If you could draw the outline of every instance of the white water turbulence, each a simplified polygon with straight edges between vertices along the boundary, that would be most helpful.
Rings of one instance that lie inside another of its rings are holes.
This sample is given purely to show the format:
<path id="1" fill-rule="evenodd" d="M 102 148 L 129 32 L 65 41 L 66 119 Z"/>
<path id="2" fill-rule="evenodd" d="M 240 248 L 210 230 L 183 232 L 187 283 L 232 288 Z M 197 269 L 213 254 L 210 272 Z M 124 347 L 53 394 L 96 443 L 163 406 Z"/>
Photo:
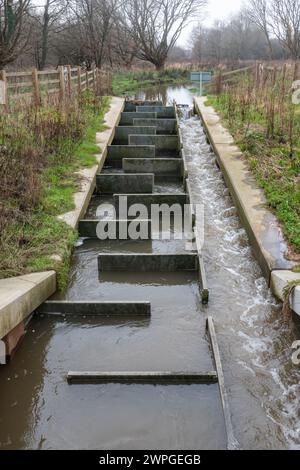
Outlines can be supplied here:
<path id="1" fill-rule="evenodd" d="M 283 322 L 281 314 L 281 306 L 271 294 L 259 266 L 254 257 L 245 232 L 241 225 L 234 205 L 216 162 L 215 155 L 211 150 L 198 117 L 189 117 L 189 113 L 185 112 L 181 120 L 182 131 L 192 190 L 195 203 L 204 204 L 205 210 L 205 234 L 204 255 L 211 297 L 208 312 L 215 320 L 229 398 L 235 435 L 243 449 L 300 449 L 300 369 L 292 364 L 292 343 L 299 334 Z"/>

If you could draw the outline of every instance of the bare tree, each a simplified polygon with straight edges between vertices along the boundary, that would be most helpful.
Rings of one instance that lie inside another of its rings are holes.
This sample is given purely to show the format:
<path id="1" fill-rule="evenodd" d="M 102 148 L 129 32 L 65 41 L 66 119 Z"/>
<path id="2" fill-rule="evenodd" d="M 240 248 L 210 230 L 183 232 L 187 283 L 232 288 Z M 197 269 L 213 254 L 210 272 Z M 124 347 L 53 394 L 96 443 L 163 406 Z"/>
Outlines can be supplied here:
<path id="1" fill-rule="evenodd" d="M 202 9 L 206 4 L 206 0 L 127 0 L 124 6 L 124 26 L 128 28 L 137 48 L 137 57 L 142 60 L 147 61 L 155 65 L 157 70 L 163 69 L 170 51 L 177 41 L 183 30 L 191 19 L 198 19 Z"/>
<path id="2" fill-rule="evenodd" d="M 13 62 L 24 50 L 28 41 L 28 30 L 26 35 L 25 33 L 25 21 L 28 16 L 29 9 L 31 4 L 31 0 L 0 0 L 0 69 L 5 67 L 8 64 Z"/>
<path id="3" fill-rule="evenodd" d="M 270 11 L 270 15 L 272 27 L 272 30 L 274 34 L 280 42 L 283 47 L 288 51 L 292 59 L 297 60 L 300 56 L 300 0 L 272 0 Z"/>
<path id="4" fill-rule="evenodd" d="M 46 66 L 49 50 L 49 43 L 51 36 L 57 35 L 65 25 L 64 22 L 64 15 L 68 7 L 69 1 L 67 0 L 45 0 L 41 13 L 38 12 L 34 17 L 37 23 L 35 29 L 35 40 L 34 49 L 36 66 L 39 70 L 43 70 Z"/>
<path id="5" fill-rule="evenodd" d="M 273 49 L 272 42 L 270 36 L 270 28 L 271 30 L 270 21 L 269 8 L 269 4 L 268 0 L 248 0 L 248 7 L 246 13 L 252 23 L 256 25 L 256 26 L 265 36 L 268 47 L 270 60 L 274 59 L 273 58 Z"/>
<path id="6" fill-rule="evenodd" d="M 87 66 L 91 66 L 93 62 L 97 67 L 101 67 L 104 61 L 107 48 L 109 42 L 109 38 L 120 3 L 120 0 L 73 0 L 72 3 L 73 11 L 78 22 L 82 45 L 86 53 L 86 58 Z"/>

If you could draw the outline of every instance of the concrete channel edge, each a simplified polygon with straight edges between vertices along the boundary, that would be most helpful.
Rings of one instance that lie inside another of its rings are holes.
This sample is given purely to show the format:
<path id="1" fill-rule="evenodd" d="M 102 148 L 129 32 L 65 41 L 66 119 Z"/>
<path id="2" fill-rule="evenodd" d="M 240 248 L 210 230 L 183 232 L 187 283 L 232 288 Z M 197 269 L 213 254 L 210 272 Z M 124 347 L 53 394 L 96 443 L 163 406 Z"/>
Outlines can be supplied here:
<path id="1" fill-rule="evenodd" d="M 291 283 L 300 282 L 300 273 L 295 273 L 291 270 L 295 264 L 284 257 L 287 247 L 283 234 L 276 218 L 266 207 L 266 200 L 262 189 L 258 187 L 245 162 L 239 149 L 234 143 L 233 138 L 221 123 L 221 120 L 214 108 L 205 105 L 206 97 L 194 99 L 194 109 L 202 121 L 207 138 L 216 156 L 217 162 L 231 195 L 238 210 L 240 218 L 245 228 L 256 257 L 269 284 L 275 296 L 284 301 L 285 290 Z M 296 314 L 300 316 L 300 285 L 295 287 L 290 297 L 290 307 Z"/>

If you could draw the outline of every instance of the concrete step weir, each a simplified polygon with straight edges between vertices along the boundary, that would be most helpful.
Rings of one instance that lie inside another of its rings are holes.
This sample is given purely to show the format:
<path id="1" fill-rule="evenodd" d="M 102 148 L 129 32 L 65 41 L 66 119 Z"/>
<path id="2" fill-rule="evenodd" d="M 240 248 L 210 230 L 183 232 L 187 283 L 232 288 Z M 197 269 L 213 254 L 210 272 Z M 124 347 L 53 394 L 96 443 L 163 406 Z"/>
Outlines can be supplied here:
<path id="1" fill-rule="evenodd" d="M 153 193 L 154 181 L 154 174 L 149 173 L 119 174 L 113 174 L 103 173 L 96 176 L 96 189 L 98 194 L 106 194 L 125 193 L 123 192 L 132 193 Z"/>
<path id="2" fill-rule="evenodd" d="M 171 156 L 176 154 L 179 158 L 180 143 L 178 135 L 129 135 L 129 145 L 134 145 L 139 146 L 146 145 L 155 146 L 156 151 L 155 154 L 157 156 L 162 156 L 163 152 Z"/>
<path id="3" fill-rule="evenodd" d="M 166 135 L 171 134 L 177 134 L 178 129 L 177 124 L 177 120 L 175 119 L 162 119 L 140 118 L 136 118 L 134 119 L 133 120 L 133 126 L 154 126 L 157 134 L 162 134 Z"/>
<path id="4" fill-rule="evenodd" d="M 156 113 L 158 118 L 163 118 L 161 119 L 170 118 L 176 118 L 176 111 L 174 106 L 155 106 L 151 105 L 153 106 L 137 106 L 136 108 L 136 112 L 139 113 L 151 112 Z"/>
<path id="5" fill-rule="evenodd" d="M 110 383 L 129 384 L 176 385 L 181 385 L 186 384 L 190 385 L 195 384 L 214 384 L 218 382 L 218 377 L 216 371 L 204 372 L 106 372 L 94 371 L 76 372 L 70 371 L 67 376 L 67 380 L 69 384 L 97 384 Z"/>
<path id="6" fill-rule="evenodd" d="M 120 253 L 108 254 L 98 254 L 98 264 L 99 272 L 125 271 L 128 272 L 165 272 L 188 271 L 198 271 L 199 264 L 198 255 L 197 253 L 186 253 L 164 254 L 126 254 Z"/>
<path id="7" fill-rule="evenodd" d="M 84 238 L 101 239 L 102 234 L 109 232 L 115 234 L 116 240 L 127 239 L 128 235 L 128 230 L 130 225 L 134 223 L 134 224 L 138 225 L 137 229 L 139 229 L 141 233 L 145 234 L 143 239 L 148 240 L 152 239 L 152 219 L 140 219 L 139 221 L 135 221 L 126 219 L 122 220 L 106 220 L 88 219 L 84 219 L 79 222 L 78 231 L 80 237 Z M 127 235 L 122 235 L 123 233 Z"/>
<path id="8" fill-rule="evenodd" d="M 135 159 L 125 158 L 122 165 L 124 173 L 138 173 L 142 172 L 151 173 L 158 177 L 162 176 L 166 178 L 166 180 L 171 179 L 177 178 L 179 181 L 183 176 L 183 163 L 181 159 L 177 158 L 159 158 L 151 159 L 139 158 Z"/>
<path id="9" fill-rule="evenodd" d="M 136 119 L 157 119 L 158 117 L 156 112 L 142 112 L 138 113 L 135 111 L 130 111 L 128 112 L 124 112 L 121 114 L 121 118 L 119 124 L 120 126 L 124 125 L 125 126 L 127 125 L 132 126 L 133 124 L 133 120 Z"/>
<path id="10" fill-rule="evenodd" d="M 104 316 L 137 317 L 135 316 L 147 317 L 151 316 L 151 306 L 150 302 L 141 302 L 129 301 L 125 302 L 107 301 L 106 302 L 100 301 L 58 301 L 48 301 L 41 305 L 38 310 L 38 314 L 57 315 L 65 315 L 100 316 Z"/>
<path id="11" fill-rule="evenodd" d="M 157 129 L 155 126 L 146 125 L 144 126 L 137 123 L 136 125 L 132 126 L 118 126 L 115 130 L 115 135 L 114 137 L 115 143 L 124 144 L 128 144 L 128 141 L 129 135 L 156 135 Z"/>
<path id="12" fill-rule="evenodd" d="M 118 207 L 120 198 L 126 198 L 127 204 L 127 208 L 136 204 L 140 204 L 144 206 L 148 209 L 148 214 L 151 209 L 153 205 L 159 206 L 165 204 L 163 205 L 167 205 L 171 208 L 175 205 L 179 205 L 182 209 L 189 201 L 187 193 L 177 193 L 168 193 L 132 194 L 114 194 L 115 205 L 117 209 Z"/>
<path id="13" fill-rule="evenodd" d="M 155 145 L 109 145 L 107 152 L 106 166 L 118 167 L 121 168 L 122 166 L 122 161 L 124 158 L 137 159 L 135 158 L 152 159 L 156 157 Z"/>

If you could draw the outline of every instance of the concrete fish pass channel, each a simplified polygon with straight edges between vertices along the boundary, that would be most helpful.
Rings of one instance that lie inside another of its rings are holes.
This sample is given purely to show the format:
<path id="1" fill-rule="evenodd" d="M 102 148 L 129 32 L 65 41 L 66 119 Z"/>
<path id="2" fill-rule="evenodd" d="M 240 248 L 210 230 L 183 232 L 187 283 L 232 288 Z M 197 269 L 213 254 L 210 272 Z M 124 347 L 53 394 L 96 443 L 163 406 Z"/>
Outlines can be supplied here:
<path id="1" fill-rule="evenodd" d="M 202 223 L 192 199 L 180 128 L 177 106 L 163 106 L 161 102 L 129 102 L 125 106 L 107 151 L 105 163 L 96 178 L 96 188 L 85 214 L 78 224 L 80 239 L 74 254 L 69 286 L 65 294 L 56 294 L 40 306 L 34 320 L 38 331 L 44 327 L 55 333 L 56 349 L 50 352 L 47 361 L 53 361 L 54 376 L 46 378 L 43 388 L 47 398 L 47 392 L 55 383 L 57 403 L 52 393 L 39 418 L 48 448 L 67 448 L 70 441 L 59 441 L 51 424 L 47 424 L 47 414 L 61 414 L 71 426 L 70 414 L 76 414 L 82 428 L 72 435 L 72 445 L 76 448 L 98 447 L 96 435 L 101 436 L 103 448 L 111 448 L 116 444 L 108 436 L 115 419 L 118 430 L 116 440 L 125 448 L 143 447 L 137 429 L 130 430 L 129 417 L 141 425 L 141 415 L 160 410 L 167 389 L 175 407 L 187 408 L 186 399 L 191 402 L 197 421 L 187 433 L 194 448 L 238 448 L 234 437 L 216 334 L 212 317 L 206 318 L 203 305 L 209 303 L 209 286 L 207 285 L 200 232 Z M 168 213 L 170 225 L 168 231 L 161 220 L 154 221 L 150 210 L 153 205 L 182 209 L 181 218 L 190 221 L 189 237 L 184 231 L 184 224 L 176 224 L 175 215 Z M 149 212 L 138 217 L 138 229 L 135 215 L 120 213 L 120 198 L 126 198 L 128 207 L 143 205 Z M 136 230 L 144 233 L 144 237 L 132 239 L 129 229 L 133 223 Z M 117 418 L 114 414 L 115 400 L 120 400 L 119 411 L 129 419 Z M 34 433 L 23 447 L 38 447 Z M 98 234 L 111 229 L 115 236 L 101 239 Z M 165 434 L 173 428 L 167 418 Z M 169 442 L 164 441 L 165 446 L 175 447 L 170 437 Z M 172 405 L 164 403 L 165 408 L 172 414 Z M 102 416 L 98 411 L 103 405 L 106 410 Z M 187 448 L 189 444 L 183 440 L 180 445 Z M 172 236 L 163 237 L 166 229 Z M 127 433 L 131 438 L 126 445 Z M 158 415 L 154 427 L 160 422 Z M 38 434 L 39 423 L 34 430 Z M 55 423 L 61 422 L 57 415 Z"/>

